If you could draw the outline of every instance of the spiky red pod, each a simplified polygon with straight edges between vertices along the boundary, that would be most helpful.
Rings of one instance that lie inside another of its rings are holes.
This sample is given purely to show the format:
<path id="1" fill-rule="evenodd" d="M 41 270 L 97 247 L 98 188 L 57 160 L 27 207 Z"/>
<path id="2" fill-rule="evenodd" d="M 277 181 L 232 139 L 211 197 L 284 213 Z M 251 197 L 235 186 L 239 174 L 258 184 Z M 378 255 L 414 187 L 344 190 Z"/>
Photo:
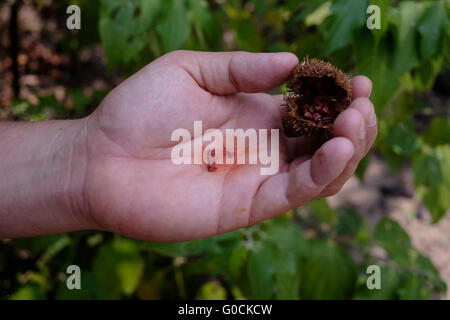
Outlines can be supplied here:
<path id="1" fill-rule="evenodd" d="M 330 63 L 313 58 L 313 59 L 306 58 L 303 62 L 297 66 L 292 75 L 288 85 L 288 90 L 284 98 L 284 102 L 282 106 L 282 119 L 284 130 L 287 136 L 292 137 L 305 135 L 318 137 L 325 141 L 333 137 L 332 125 L 337 115 L 347 108 L 351 101 L 351 83 L 346 74 Z"/>

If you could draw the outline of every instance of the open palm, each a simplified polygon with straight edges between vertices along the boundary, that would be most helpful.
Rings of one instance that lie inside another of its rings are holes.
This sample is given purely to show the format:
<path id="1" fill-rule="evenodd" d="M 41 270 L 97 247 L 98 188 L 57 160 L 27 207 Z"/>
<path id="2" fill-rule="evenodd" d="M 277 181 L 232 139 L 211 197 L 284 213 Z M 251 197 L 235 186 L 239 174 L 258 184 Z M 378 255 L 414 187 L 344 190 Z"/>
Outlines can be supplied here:
<path id="1" fill-rule="evenodd" d="M 315 198 L 335 194 L 353 173 L 358 163 L 368 150 L 376 137 L 376 122 L 373 107 L 368 98 L 371 88 L 370 80 L 364 77 L 353 78 L 353 104 L 336 119 L 334 126 L 335 137 L 315 151 L 314 141 L 303 138 L 286 138 L 282 132 L 279 108 L 283 97 L 259 93 L 272 89 L 285 81 L 298 62 L 297 58 L 290 53 L 256 54 L 243 52 L 215 53 L 176 51 L 159 58 L 125 81 L 110 93 L 87 121 L 88 166 L 84 186 L 84 198 L 91 217 L 95 220 L 97 227 L 142 240 L 172 241 L 195 239 L 237 229 L 275 216 Z M 177 143 L 171 140 L 171 133 L 178 128 L 188 129 L 193 137 L 193 123 L 202 120 L 203 131 L 211 128 L 224 129 L 231 128 L 280 129 L 280 170 L 275 176 L 260 175 L 260 165 L 233 165 L 210 173 L 204 165 L 175 165 L 171 159 L 171 149 Z"/>

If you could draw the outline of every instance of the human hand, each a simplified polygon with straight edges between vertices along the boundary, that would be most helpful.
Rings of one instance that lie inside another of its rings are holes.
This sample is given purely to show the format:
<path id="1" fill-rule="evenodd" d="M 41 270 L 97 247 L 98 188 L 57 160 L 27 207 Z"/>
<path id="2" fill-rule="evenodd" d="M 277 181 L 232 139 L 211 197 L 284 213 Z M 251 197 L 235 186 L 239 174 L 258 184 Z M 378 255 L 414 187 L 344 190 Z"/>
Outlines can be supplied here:
<path id="1" fill-rule="evenodd" d="M 175 241 L 201 238 L 247 226 L 273 217 L 315 198 L 329 196 L 336 193 L 353 174 L 359 162 L 369 150 L 377 135 L 376 120 L 373 106 L 369 99 L 371 84 L 369 79 L 361 76 L 353 79 L 353 101 L 349 108 L 339 115 L 333 126 L 335 137 L 316 150 L 312 138 L 287 138 L 280 133 L 280 171 L 274 176 L 260 176 L 260 165 L 232 165 L 215 172 L 209 172 L 204 165 L 175 165 L 171 160 L 171 149 L 177 143 L 169 139 L 176 128 L 185 128 L 192 131 L 194 121 L 203 120 L 203 131 L 209 128 L 230 128 L 281 129 L 280 108 L 283 96 L 262 94 L 286 81 L 299 60 L 290 53 L 249 53 L 243 52 L 213 53 L 186 51 L 176 51 L 159 58 L 129 78 L 111 92 L 96 111 L 85 120 L 86 164 L 80 199 L 77 207 L 82 208 L 92 227 L 119 233 L 137 239 L 159 241 Z"/>

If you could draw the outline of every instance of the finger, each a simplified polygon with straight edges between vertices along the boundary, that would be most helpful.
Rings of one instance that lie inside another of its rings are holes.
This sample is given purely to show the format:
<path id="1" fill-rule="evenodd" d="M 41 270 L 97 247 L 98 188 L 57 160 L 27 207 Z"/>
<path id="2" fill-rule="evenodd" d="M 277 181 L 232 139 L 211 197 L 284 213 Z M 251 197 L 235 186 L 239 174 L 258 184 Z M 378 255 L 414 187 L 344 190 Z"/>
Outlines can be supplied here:
<path id="1" fill-rule="evenodd" d="M 352 108 L 356 110 L 360 113 L 364 120 L 366 136 L 363 146 L 362 145 L 358 153 L 356 153 L 349 162 L 347 166 L 338 178 L 337 178 L 331 183 L 321 192 L 321 197 L 330 196 L 335 194 L 342 188 L 345 183 L 354 173 L 361 159 L 367 154 L 374 142 L 377 134 L 376 117 L 373 105 L 367 98 L 358 98 L 353 102 L 349 108 Z"/>
<path id="2" fill-rule="evenodd" d="M 353 143 L 355 150 L 354 158 L 361 157 L 365 150 L 366 128 L 365 121 L 363 116 L 360 111 L 351 107 L 341 112 L 334 122 L 333 127 L 334 137 L 346 137 Z"/>
<path id="3" fill-rule="evenodd" d="M 365 143 L 366 135 L 365 122 L 363 117 L 359 111 L 353 108 L 348 108 L 337 117 L 333 125 L 333 129 L 335 137 L 344 137 L 351 141 L 355 151 L 351 159 L 342 173 L 341 181 L 346 181 L 353 173 L 353 171 L 362 157 L 365 151 Z M 339 191 L 336 183 L 333 185 L 327 186 L 325 190 L 320 194 L 322 195 L 332 193 Z"/>
<path id="4" fill-rule="evenodd" d="M 371 93 L 372 87 L 372 83 L 370 79 L 368 77 L 364 76 L 357 76 L 352 79 L 352 99 L 355 100 L 356 98 L 363 97 L 369 97 Z"/>
<path id="5" fill-rule="evenodd" d="M 360 97 L 356 99 L 350 104 L 349 108 L 352 108 L 360 112 L 364 120 L 365 126 L 366 135 L 365 144 L 365 148 L 363 156 L 365 155 L 372 145 L 376 137 L 377 133 L 376 120 L 376 116 L 373 103 L 369 99 Z"/>
<path id="6" fill-rule="evenodd" d="M 223 52 L 175 51 L 164 56 L 165 60 L 178 64 L 191 75 L 198 84 L 200 86 L 211 93 L 220 95 L 241 92 L 253 93 L 266 91 L 272 89 L 286 81 L 292 71 L 298 63 L 298 59 L 294 54 L 286 52 L 276 53 Z"/>
<path id="7" fill-rule="evenodd" d="M 354 149 L 352 142 L 348 138 L 338 137 L 328 141 L 320 147 L 310 160 L 302 161 L 294 161 L 288 171 L 269 178 L 262 184 L 255 195 L 249 219 L 249 224 L 253 224 L 263 220 L 271 218 L 295 207 L 297 207 L 318 196 L 323 188 L 340 175 L 353 155 Z"/>

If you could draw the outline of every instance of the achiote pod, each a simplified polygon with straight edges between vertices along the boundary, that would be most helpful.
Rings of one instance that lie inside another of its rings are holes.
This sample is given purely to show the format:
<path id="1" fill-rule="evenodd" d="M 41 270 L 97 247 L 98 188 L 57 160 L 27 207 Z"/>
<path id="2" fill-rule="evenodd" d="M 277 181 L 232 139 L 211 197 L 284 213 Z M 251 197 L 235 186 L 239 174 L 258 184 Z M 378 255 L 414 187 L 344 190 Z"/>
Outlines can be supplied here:
<path id="1" fill-rule="evenodd" d="M 305 136 L 313 136 L 325 141 L 333 137 L 332 125 L 336 117 L 350 105 L 352 88 L 351 83 L 346 74 L 330 63 L 313 58 L 313 59 L 306 58 L 303 62 L 297 66 L 292 75 L 287 87 L 288 89 L 284 97 L 284 102 L 282 106 L 282 120 L 285 133 L 288 137 Z"/>

